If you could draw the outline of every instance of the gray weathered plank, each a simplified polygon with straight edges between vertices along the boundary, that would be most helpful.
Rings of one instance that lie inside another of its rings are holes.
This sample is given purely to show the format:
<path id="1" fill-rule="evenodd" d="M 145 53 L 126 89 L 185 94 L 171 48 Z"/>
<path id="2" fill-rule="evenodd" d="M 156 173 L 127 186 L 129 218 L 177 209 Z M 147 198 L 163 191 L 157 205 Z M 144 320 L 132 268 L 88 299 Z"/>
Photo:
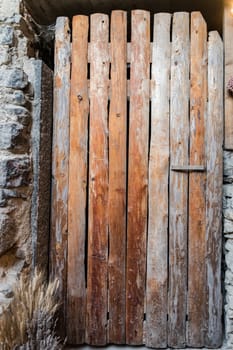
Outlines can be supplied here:
<path id="1" fill-rule="evenodd" d="M 186 337 L 187 270 L 187 204 L 188 182 L 188 174 L 170 171 L 170 194 L 169 199 L 170 203 L 169 222 L 169 294 L 168 345 L 172 347 L 185 347 Z M 174 13 L 173 21 L 171 71 L 171 98 L 170 121 L 170 156 L 171 164 L 177 164 L 184 165 L 188 164 L 189 120 L 189 21 L 189 13 Z"/>
<path id="2" fill-rule="evenodd" d="M 149 129 L 149 104 L 150 54 L 150 12 L 140 10 L 136 10 L 132 12 L 132 25 L 130 87 L 131 85 L 130 106 L 130 119 L 128 164 L 128 188 L 127 255 L 126 288 L 126 343 L 132 345 L 142 345 L 143 339 L 144 304 L 146 277 L 146 246 L 147 226 L 148 172 L 148 151 Z"/>
<path id="3" fill-rule="evenodd" d="M 85 265 L 86 216 L 87 180 L 87 159 L 88 125 L 89 103 L 87 80 L 87 56 L 88 34 L 89 25 L 87 16 L 74 16 L 72 26 L 72 62 L 71 83 L 70 106 L 70 143 L 69 166 L 69 189 L 68 212 L 68 254 L 67 263 L 68 267 L 67 280 L 67 340 L 69 344 L 81 344 L 85 342 L 85 330 L 86 296 Z"/>
<path id="4" fill-rule="evenodd" d="M 60 328 L 64 333 L 66 305 L 67 262 L 67 241 L 68 219 L 68 168 L 69 146 L 69 121 L 70 75 L 70 56 L 71 52 L 70 37 L 69 19 L 64 17 L 59 17 L 56 23 L 55 46 L 54 90 L 53 134 L 52 161 L 52 193 L 51 216 L 51 235 L 50 258 L 50 274 L 51 278 L 58 278 L 60 285 L 59 299 L 63 301 L 63 308 L 60 322 L 64 326 Z"/>
<path id="5" fill-rule="evenodd" d="M 205 342 L 206 320 L 206 270 L 205 265 L 206 243 L 206 230 L 205 219 L 206 200 L 205 196 L 206 182 L 206 173 L 196 172 L 189 173 L 189 207 L 188 218 L 189 222 L 188 245 L 188 292 L 187 313 L 188 317 L 187 330 L 187 345 L 193 347 L 203 347 Z M 205 150 L 205 124 L 207 108 L 207 25 L 200 12 L 193 12 L 191 15 L 191 47 L 190 70 L 190 164 L 193 166 L 202 164 L 204 168 L 206 163 Z"/>
<path id="6" fill-rule="evenodd" d="M 207 291 L 208 305 L 207 318 L 208 324 L 206 342 L 205 346 L 210 347 L 220 347 L 222 340 L 222 304 L 221 281 L 221 264 L 222 242 L 222 199 L 223 167 L 223 75 L 223 46 L 221 38 L 217 32 L 211 32 L 209 35 L 208 52 L 208 105 L 207 130 L 207 148 L 206 152 L 207 156 L 207 180 L 206 199 L 207 203 L 206 216 L 206 229 L 207 249 L 206 253 L 207 275 Z"/>
<path id="7" fill-rule="evenodd" d="M 109 36 L 109 19 L 107 15 L 101 14 L 93 14 L 91 17 L 91 47 L 90 70 L 90 120 L 89 143 L 89 210 L 88 233 L 88 259 L 87 292 L 86 336 L 86 342 L 91 345 L 105 345 L 107 340 L 107 318 L 108 296 L 107 280 L 108 260 L 108 90 L 109 68 L 108 38 Z"/>
<path id="8" fill-rule="evenodd" d="M 146 346 L 156 348 L 167 348 L 167 324 L 168 300 L 167 296 L 168 282 L 168 268 L 167 264 L 168 244 L 168 189 L 169 167 L 169 120 L 170 78 L 171 53 L 170 38 L 171 14 L 162 13 L 154 15 L 154 33 L 153 42 L 152 65 L 151 100 L 151 135 L 149 165 L 149 205 L 148 228 L 147 263 L 146 315 Z"/>

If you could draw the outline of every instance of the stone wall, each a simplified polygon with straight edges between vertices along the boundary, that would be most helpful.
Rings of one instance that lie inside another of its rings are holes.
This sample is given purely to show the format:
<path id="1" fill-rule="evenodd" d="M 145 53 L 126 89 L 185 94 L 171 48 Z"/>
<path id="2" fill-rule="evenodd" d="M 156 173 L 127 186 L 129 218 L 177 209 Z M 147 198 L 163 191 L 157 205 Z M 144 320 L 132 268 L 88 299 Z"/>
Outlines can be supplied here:
<path id="1" fill-rule="evenodd" d="M 223 264 L 225 272 L 224 288 L 225 296 L 225 305 L 224 309 L 225 313 L 225 345 L 227 349 L 233 349 L 233 151 L 225 151 L 224 156 L 224 190 L 223 207 L 224 233 L 225 237 L 224 246 L 224 258 Z"/>
<path id="2" fill-rule="evenodd" d="M 37 38 L 30 24 L 23 15 L 23 7 L 20 0 L 0 0 L 0 138 L 0 306 L 8 303 L 13 296 L 12 289 L 20 272 L 29 273 L 38 259 L 38 250 L 43 261 L 43 269 L 47 269 L 49 222 L 49 214 L 50 176 L 49 172 L 52 112 L 50 107 L 52 103 L 52 74 L 40 61 L 32 57 L 37 57 Z M 48 88 L 48 96 L 50 103 L 43 98 L 47 106 L 47 114 L 45 104 L 41 104 L 43 90 L 41 84 L 43 71 L 46 75 L 46 84 Z M 44 192 L 46 204 L 41 205 L 40 192 Z M 41 154 L 41 149 L 49 157 L 44 163 Z M 46 179 L 42 177 L 38 181 L 39 173 L 43 173 Z M 42 139 L 46 146 L 41 145 Z M 38 218 L 43 215 L 39 223 Z"/>

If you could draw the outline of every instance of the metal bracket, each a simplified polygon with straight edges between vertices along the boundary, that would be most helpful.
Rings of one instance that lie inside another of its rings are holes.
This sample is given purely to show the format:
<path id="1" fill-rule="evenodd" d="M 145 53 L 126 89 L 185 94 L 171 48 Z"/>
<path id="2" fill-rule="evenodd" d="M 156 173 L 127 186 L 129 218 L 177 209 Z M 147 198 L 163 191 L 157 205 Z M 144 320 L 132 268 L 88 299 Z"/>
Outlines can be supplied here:
<path id="1" fill-rule="evenodd" d="M 172 165 L 171 168 L 172 171 L 183 172 L 204 172 L 206 171 L 206 167 L 201 165 L 192 165 L 180 166 L 176 166 Z"/>

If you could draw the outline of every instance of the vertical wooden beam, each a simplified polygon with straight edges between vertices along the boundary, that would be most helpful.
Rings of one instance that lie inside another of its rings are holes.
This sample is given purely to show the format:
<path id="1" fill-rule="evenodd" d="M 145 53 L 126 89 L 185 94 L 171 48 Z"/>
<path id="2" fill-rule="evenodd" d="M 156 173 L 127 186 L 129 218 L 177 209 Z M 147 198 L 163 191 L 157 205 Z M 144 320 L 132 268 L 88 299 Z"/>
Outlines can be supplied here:
<path id="1" fill-rule="evenodd" d="M 50 278 L 58 278 L 60 285 L 59 299 L 63 305 L 63 311 L 60 318 L 61 330 L 64 336 L 66 304 L 67 265 L 67 241 L 68 219 L 68 169 L 69 147 L 69 113 L 70 91 L 70 56 L 71 52 L 70 37 L 69 19 L 64 17 L 59 17 L 56 23 L 55 48 L 54 88 L 54 102 L 53 125 L 52 169 L 52 193 L 51 216 L 51 234 L 50 257 Z"/>
<path id="2" fill-rule="evenodd" d="M 208 105 L 206 155 L 207 153 L 207 186 L 206 199 L 207 203 L 206 216 L 206 225 L 207 249 L 206 253 L 207 275 L 207 287 L 208 307 L 207 318 L 208 326 L 207 330 L 206 347 L 220 347 L 222 342 L 222 304 L 221 281 L 222 234 L 222 195 L 223 173 L 223 46 L 221 38 L 217 32 L 212 32 L 209 34 L 208 53 Z"/>
<path id="3" fill-rule="evenodd" d="M 232 41 L 233 35 L 233 16 L 231 10 L 233 6 L 233 2 L 230 0 L 224 0 L 224 21 L 223 25 L 224 41 L 225 65 L 225 141 L 224 146 L 225 144 L 225 149 L 233 150 L 233 97 L 231 93 L 227 89 L 227 85 L 230 79 L 233 78 L 233 39 Z"/>
<path id="4" fill-rule="evenodd" d="M 205 198 L 206 180 L 206 173 L 195 172 L 191 172 L 189 176 L 189 217 L 188 252 L 188 322 L 187 345 L 193 347 L 203 347 L 205 342 L 206 322 L 206 268 L 205 264 L 206 248 L 206 230 L 205 217 L 206 202 Z M 192 166 L 199 165 L 205 166 L 206 162 L 205 149 L 205 126 L 207 107 L 207 25 L 200 12 L 193 12 L 191 15 L 191 45 L 190 70 L 191 74 L 190 89 L 190 163 Z"/>
<path id="5" fill-rule="evenodd" d="M 87 292 L 87 310 L 86 329 L 87 335 L 86 342 L 91 345 L 105 345 L 107 340 L 107 315 L 108 293 L 107 277 L 108 263 L 108 158 L 108 92 L 109 70 L 109 19 L 107 15 L 101 14 L 93 14 L 91 17 L 91 42 L 90 65 L 90 104 L 89 163 L 89 205 L 88 250 L 88 269 Z"/>
<path id="6" fill-rule="evenodd" d="M 171 170 L 170 175 L 170 195 L 169 246 L 169 296 L 168 345 L 171 347 L 178 347 L 183 348 L 186 344 L 186 315 L 187 293 L 187 221 L 188 213 L 187 209 L 188 191 L 188 174 L 176 172 Z M 170 121 L 170 159 L 171 165 L 183 165 L 188 164 L 189 158 L 189 65 L 190 61 L 189 24 L 189 13 L 174 13 L 173 19 L 171 73 L 171 98 Z"/>
<path id="7" fill-rule="evenodd" d="M 150 68 L 150 13 L 142 10 L 134 10 L 132 14 L 131 55 L 130 88 L 130 116 L 128 172 L 128 199 L 127 256 L 126 289 L 126 343 L 132 345 L 139 345 L 143 343 L 144 300 L 145 296 L 146 270 L 146 249 L 147 227 L 148 171 L 148 152 L 149 130 L 149 90 Z"/>
<path id="8" fill-rule="evenodd" d="M 87 170 L 88 119 L 89 109 L 88 86 L 87 79 L 88 33 L 89 25 L 87 16 L 76 16 L 73 18 L 72 31 L 72 61 L 71 84 L 70 107 L 70 144 L 69 167 L 69 190 L 68 213 L 68 250 L 67 297 L 67 340 L 69 344 L 81 344 L 85 342 L 86 285 L 85 276 L 85 252 L 86 226 Z"/>
<path id="9" fill-rule="evenodd" d="M 109 319 L 108 342 L 116 344 L 125 344 L 125 281 L 126 239 L 126 182 L 127 166 L 126 162 L 127 150 L 127 77 L 127 13 L 122 11 L 113 11 L 111 19 L 111 97 L 109 119 L 109 265 Z"/>
<path id="10" fill-rule="evenodd" d="M 154 29 L 152 63 L 151 100 L 151 135 L 149 165 L 149 203 L 147 261 L 146 317 L 146 346 L 156 348 L 167 348 L 167 324 L 168 300 L 167 296 L 168 284 L 168 268 L 167 264 L 168 246 L 168 193 L 169 171 L 169 130 L 170 86 L 170 76 L 171 52 L 170 37 L 171 15 L 162 13 L 154 15 Z"/>

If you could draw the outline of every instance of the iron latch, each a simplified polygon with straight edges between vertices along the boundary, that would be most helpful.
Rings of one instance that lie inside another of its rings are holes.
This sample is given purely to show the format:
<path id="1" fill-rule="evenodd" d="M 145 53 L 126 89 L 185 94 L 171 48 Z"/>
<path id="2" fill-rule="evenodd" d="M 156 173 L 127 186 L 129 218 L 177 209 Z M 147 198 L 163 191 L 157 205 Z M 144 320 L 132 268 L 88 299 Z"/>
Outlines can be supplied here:
<path id="1" fill-rule="evenodd" d="M 172 165 L 171 168 L 172 171 L 183 172 L 204 172 L 206 171 L 206 167 L 201 165 L 192 165 L 178 166 Z"/>

